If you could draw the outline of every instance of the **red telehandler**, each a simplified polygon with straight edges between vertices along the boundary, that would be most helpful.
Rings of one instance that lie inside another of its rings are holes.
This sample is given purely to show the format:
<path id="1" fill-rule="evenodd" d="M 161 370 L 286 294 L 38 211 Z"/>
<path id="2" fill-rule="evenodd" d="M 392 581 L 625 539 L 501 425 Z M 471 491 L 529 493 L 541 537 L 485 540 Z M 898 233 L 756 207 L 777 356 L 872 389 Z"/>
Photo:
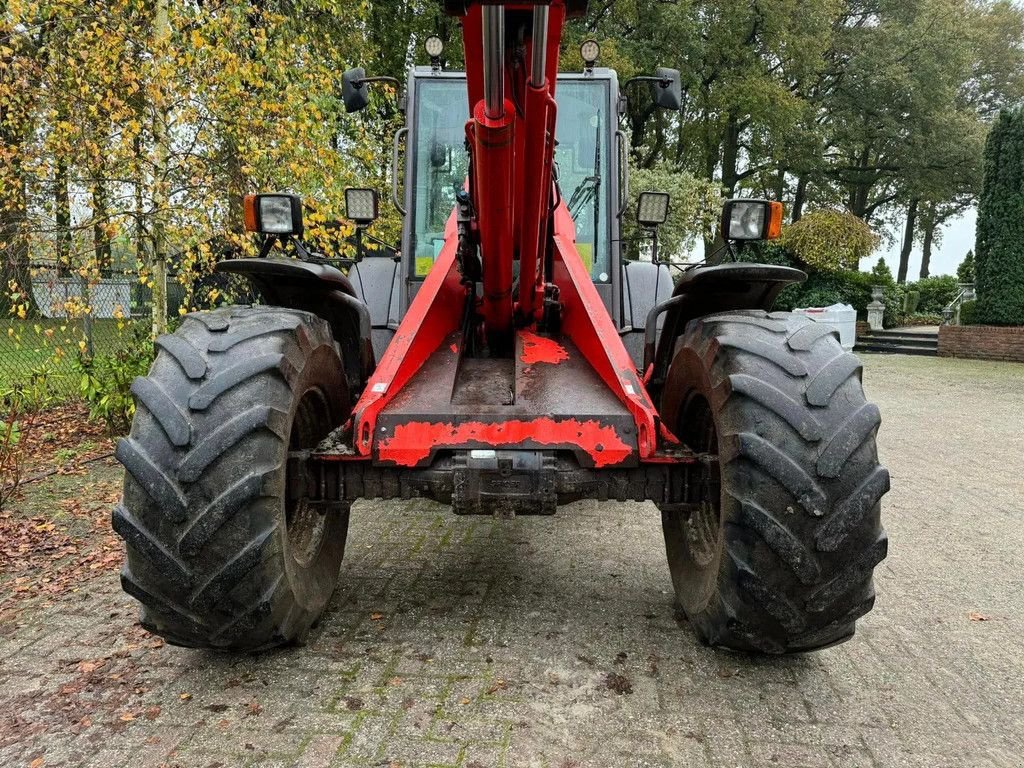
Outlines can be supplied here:
<path id="1" fill-rule="evenodd" d="M 218 270 L 247 277 L 262 303 L 189 314 L 175 333 L 159 338 L 152 371 L 132 385 L 138 408 L 130 434 L 116 448 L 127 477 L 112 526 L 127 543 L 123 588 L 142 604 L 142 624 L 174 645 L 251 651 L 302 639 L 321 614 L 337 582 L 353 500 L 425 497 L 451 505 L 457 514 L 554 514 L 558 505 L 581 499 L 652 501 L 661 509 L 670 573 L 678 601 L 704 643 L 769 654 L 810 651 L 845 641 L 874 602 L 872 570 L 887 554 L 879 503 L 890 482 L 874 447 L 880 412 L 863 397 L 860 364 L 828 326 L 771 309 L 781 289 L 806 277 L 790 267 L 730 262 L 688 270 L 676 281 L 662 260 L 626 262 L 620 253 L 628 179 L 625 135 L 616 128 L 626 102 L 613 71 L 596 66 L 597 44 L 584 44 L 584 72 L 557 74 L 564 20 L 585 10 L 583 0 L 507 3 L 449 0 L 445 9 L 462 20 L 467 72 L 446 72 L 439 66 L 440 40 L 427 41 L 434 64 L 412 69 L 402 103 L 407 123 L 395 138 L 393 198 L 405 221 L 401 252 L 358 259 L 343 272 L 304 248 L 301 201 L 292 195 L 257 195 L 246 200 L 246 226 L 265 237 L 261 258 L 223 260 Z M 777 238 L 782 224 L 781 204 L 735 199 L 726 203 L 721 232 L 726 243 Z M 680 108 L 680 72 L 661 68 L 632 90 L 667 110 Z M 349 112 L 365 107 L 372 78 L 357 68 L 344 74 L 344 95 Z M 376 193 L 352 189 L 346 202 L 360 230 L 376 216 Z M 667 195 L 642 194 L 637 218 L 649 230 L 665 219 Z M 269 255 L 277 243 L 299 258 Z"/>

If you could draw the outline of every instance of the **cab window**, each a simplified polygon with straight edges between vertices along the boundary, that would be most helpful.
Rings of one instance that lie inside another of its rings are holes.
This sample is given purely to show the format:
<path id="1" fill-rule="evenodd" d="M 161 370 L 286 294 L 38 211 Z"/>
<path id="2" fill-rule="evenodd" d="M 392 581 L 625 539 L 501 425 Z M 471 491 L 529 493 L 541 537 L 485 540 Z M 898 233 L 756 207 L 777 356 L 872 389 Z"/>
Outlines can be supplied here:
<path id="1" fill-rule="evenodd" d="M 595 282 L 610 282 L 610 210 L 610 155 L 609 138 L 615 127 L 609 124 L 609 81 L 592 80 L 559 80 L 556 95 L 558 106 L 555 159 L 560 189 L 576 225 L 577 249 Z"/>
<path id="2" fill-rule="evenodd" d="M 455 190 L 462 187 L 468 174 L 468 155 L 465 149 L 465 124 L 468 119 L 466 80 L 440 79 L 422 79 L 417 82 L 415 92 L 415 147 L 411 148 L 414 161 L 413 173 L 412 234 L 411 246 L 412 274 L 419 279 L 428 274 L 442 247 L 445 227 L 455 205 Z"/>

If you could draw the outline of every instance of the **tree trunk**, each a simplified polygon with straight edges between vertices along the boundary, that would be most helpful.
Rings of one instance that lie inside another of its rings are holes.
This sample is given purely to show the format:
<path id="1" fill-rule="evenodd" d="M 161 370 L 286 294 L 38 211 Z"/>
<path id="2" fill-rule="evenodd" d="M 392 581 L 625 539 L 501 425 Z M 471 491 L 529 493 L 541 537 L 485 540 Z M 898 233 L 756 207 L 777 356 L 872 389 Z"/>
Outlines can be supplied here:
<path id="1" fill-rule="evenodd" d="M 782 201 L 785 196 L 786 190 L 786 176 L 788 170 L 785 165 L 780 165 L 776 177 L 774 190 L 775 200 Z"/>
<path id="2" fill-rule="evenodd" d="M 803 209 L 806 201 L 807 191 L 809 185 L 809 181 L 807 175 L 803 175 L 798 178 L 796 191 L 794 199 L 791 220 L 792 224 L 797 222 L 803 217 Z"/>
<path id="3" fill-rule="evenodd" d="M 915 198 L 911 200 L 907 211 L 906 224 L 898 271 L 897 282 L 901 284 L 906 283 L 909 265 L 909 258 L 912 251 L 916 228 L 916 223 L 919 204 L 919 199 Z"/>
<path id="4" fill-rule="evenodd" d="M 56 165 L 54 180 L 55 255 L 59 273 L 65 275 L 70 271 L 71 266 L 71 219 L 70 198 L 68 188 L 68 170 L 66 158 L 58 158 Z"/>
<path id="5" fill-rule="evenodd" d="M 730 115 L 727 122 L 722 152 L 722 184 L 726 191 L 726 197 L 731 199 L 735 194 L 735 189 L 739 180 L 738 172 L 740 133 L 739 122 L 734 116 Z"/>
<path id="6" fill-rule="evenodd" d="M 167 193 L 170 150 L 167 127 L 168 111 L 165 83 L 155 82 L 153 103 L 153 173 L 151 197 L 152 201 L 151 247 L 152 299 L 152 330 L 154 338 L 167 332 L 167 280 L 165 218 L 168 201 Z M 170 43 L 170 27 L 168 13 L 168 0 L 156 0 L 153 28 L 153 46 L 158 58 L 165 53 Z"/>
<path id="7" fill-rule="evenodd" d="M 99 170 L 93 180 L 92 195 L 93 221 L 93 238 L 95 262 L 98 270 L 109 270 L 111 266 L 111 244 L 106 232 L 106 226 L 109 213 L 108 208 L 108 199 L 106 187 L 106 181 L 103 177 L 103 170 Z"/>
<path id="8" fill-rule="evenodd" d="M 25 305 L 26 316 L 38 316 L 39 312 L 32 289 L 29 247 L 26 230 L 27 226 L 26 183 L 20 165 L 20 156 L 16 150 L 12 155 L 14 161 L 6 168 L 7 173 L 0 172 L 6 183 L 2 185 L 4 193 L 0 200 L 0 267 L 0 316 L 7 317 L 20 306 Z M 11 296 L 18 293 L 17 299 Z"/>
<path id="9" fill-rule="evenodd" d="M 934 221 L 930 221 L 925 225 L 924 232 L 923 251 L 921 267 L 919 276 L 921 280 L 929 277 L 931 259 L 934 241 L 934 237 L 937 225 Z"/>

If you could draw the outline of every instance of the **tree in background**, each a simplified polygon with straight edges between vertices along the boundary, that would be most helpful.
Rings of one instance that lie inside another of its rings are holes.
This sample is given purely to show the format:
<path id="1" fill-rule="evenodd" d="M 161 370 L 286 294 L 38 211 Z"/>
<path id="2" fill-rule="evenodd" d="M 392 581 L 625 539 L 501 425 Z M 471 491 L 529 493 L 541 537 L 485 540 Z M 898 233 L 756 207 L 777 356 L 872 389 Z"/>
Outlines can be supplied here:
<path id="1" fill-rule="evenodd" d="M 236 248 L 252 247 L 241 226 L 241 199 L 247 193 L 272 190 L 296 191 L 311 203 L 308 226 L 311 237 L 342 216 L 344 187 L 378 180 L 381 165 L 365 124 L 343 116 L 340 73 L 374 51 L 359 29 L 370 11 L 360 0 L 294 0 L 255 4 L 233 0 L 214 4 L 164 0 L 13 0 L 0 5 L 0 260 L 4 314 L 32 315 L 31 265 L 53 265 L 61 276 L 91 284 L 113 268 L 136 271 L 154 294 L 153 331 L 161 333 L 166 324 L 163 296 L 165 271 L 180 283 L 186 309 L 217 297 L 189 295 L 197 277 L 210 271 L 213 260 L 207 241 L 226 236 Z M 74 310 L 87 314 L 87 298 Z"/>
<path id="2" fill-rule="evenodd" d="M 958 267 L 957 272 L 957 276 L 960 283 L 967 284 L 974 284 L 976 279 L 974 249 L 967 252 L 964 259 Z"/>
<path id="3" fill-rule="evenodd" d="M 999 116 L 988 139 L 985 154 L 984 186 L 979 205 L 975 264 L 977 279 L 977 297 L 976 318 L 979 323 L 998 325 L 1024 325 L 1024 110 L 1005 110 Z"/>
<path id="4" fill-rule="evenodd" d="M 602 43 L 602 64 L 618 69 L 622 81 L 660 65 L 676 67 L 683 73 L 683 110 L 676 116 L 654 109 L 641 89 L 632 92 L 625 120 L 630 132 L 633 167 L 663 167 L 721 185 L 726 196 L 750 194 L 788 201 L 794 223 L 808 210 L 843 208 L 877 228 L 898 225 L 904 233 L 904 251 L 896 270 L 904 281 L 913 244 L 920 242 L 925 250 L 924 276 L 945 223 L 974 203 L 980 190 L 982 151 L 991 118 L 1001 107 L 1024 99 L 1024 9 L 1009 0 L 766 0 L 756 3 L 722 3 L 709 0 L 619 0 L 593 4 L 587 18 L 571 23 L 562 63 L 569 69 L 580 67 L 575 44 L 589 36 Z"/>

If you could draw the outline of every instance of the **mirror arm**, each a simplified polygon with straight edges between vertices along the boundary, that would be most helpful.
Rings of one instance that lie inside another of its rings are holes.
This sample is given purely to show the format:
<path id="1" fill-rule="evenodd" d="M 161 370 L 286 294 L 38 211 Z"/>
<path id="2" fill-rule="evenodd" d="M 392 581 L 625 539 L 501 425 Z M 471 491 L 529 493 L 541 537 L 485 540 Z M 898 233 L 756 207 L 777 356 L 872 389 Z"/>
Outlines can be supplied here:
<path id="1" fill-rule="evenodd" d="M 353 81 L 356 86 L 361 88 L 364 85 L 370 83 L 385 82 L 393 84 L 397 89 L 401 89 L 401 82 L 396 78 L 388 76 L 375 76 L 373 77 L 367 77 L 354 81 Z"/>
<path id="2" fill-rule="evenodd" d="M 671 79 L 652 76 L 636 76 L 626 81 L 622 86 L 623 91 L 627 87 L 638 82 L 653 82 L 657 83 L 663 87 L 667 87 L 672 83 Z"/>

